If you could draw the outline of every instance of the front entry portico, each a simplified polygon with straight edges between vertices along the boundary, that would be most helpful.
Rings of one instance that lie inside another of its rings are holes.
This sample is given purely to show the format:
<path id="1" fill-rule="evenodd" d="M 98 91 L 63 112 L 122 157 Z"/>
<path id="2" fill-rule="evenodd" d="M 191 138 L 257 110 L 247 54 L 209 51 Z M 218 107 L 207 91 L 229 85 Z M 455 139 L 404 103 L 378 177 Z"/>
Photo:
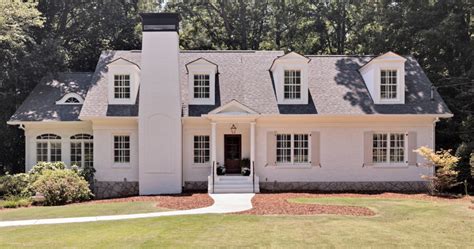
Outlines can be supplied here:
<path id="1" fill-rule="evenodd" d="M 258 182 L 258 178 L 255 173 L 255 155 L 256 151 L 255 147 L 256 125 L 256 121 L 258 117 L 258 113 L 234 100 L 226 104 L 203 116 L 211 120 L 210 152 L 211 156 L 211 171 L 208 180 L 208 189 L 210 193 L 225 192 L 259 192 Z M 250 162 L 250 176 L 245 176 L 241 175 L 241 162 L 243 158 L 248 158 Z M 226 168 L 226 175 L 217 175 L 217 167 L 221 166 Z"/>

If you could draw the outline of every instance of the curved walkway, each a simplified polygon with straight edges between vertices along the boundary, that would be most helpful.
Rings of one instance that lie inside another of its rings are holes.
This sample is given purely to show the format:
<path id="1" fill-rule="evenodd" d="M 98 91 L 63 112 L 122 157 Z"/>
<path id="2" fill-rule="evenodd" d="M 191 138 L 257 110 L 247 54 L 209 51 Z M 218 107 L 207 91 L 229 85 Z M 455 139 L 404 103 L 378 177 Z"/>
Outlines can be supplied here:
<path id="1" fill-rule="evenodd" d="M 217 214 L 238 212 L 248 210 L 252 208 L 251 198 L 255 195 L 252 193 L 246 193 L 242 194 L 210 194 L 214 201 L 214 204 L 208 207 L 186 210 L 173 211 L 159 212 L 134 214 L 101 216 L 83 217 L 61 218 L 27 220 L 9 221 L 0 221 L 0 227 L 24 226 L 33 225 L 61 224 L 70 223 L 90 222 L 99 221 L 105 221 L 120 220 L 144 218 L 148 218 L 170 216 L 184 215 L 207 214 Z"/>

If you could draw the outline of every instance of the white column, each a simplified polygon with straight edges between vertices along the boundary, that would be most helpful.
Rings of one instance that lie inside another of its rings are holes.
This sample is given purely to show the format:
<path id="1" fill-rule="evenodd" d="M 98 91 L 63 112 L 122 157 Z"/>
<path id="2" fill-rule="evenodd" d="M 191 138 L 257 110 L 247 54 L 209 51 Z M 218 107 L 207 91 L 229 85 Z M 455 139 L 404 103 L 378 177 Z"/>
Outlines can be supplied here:
<path id="1" fill-rule="evenodd" d="M 251 122 L 250 125 L 250 161 L 251 165 L 250 166 L 251 170 L 251 174 L 254 174 L 254 170 L 255 152 L 255 128 L 256 124 L 255 122 Z"/>
<path id="2" fill-rule="evenodd" d="M 217 163 L 216 160 L 217 156 L 216 155 L 216 138 L 217 134 L 216 132 L 217 125 L 215 122 L 211 122 L 211 157 L 211 161 L 212 165 L 216 166 L 215 168 L 214 166 L 214 174 L 217 174 L 216 170 L 217 166 L 216 163 Z"/>

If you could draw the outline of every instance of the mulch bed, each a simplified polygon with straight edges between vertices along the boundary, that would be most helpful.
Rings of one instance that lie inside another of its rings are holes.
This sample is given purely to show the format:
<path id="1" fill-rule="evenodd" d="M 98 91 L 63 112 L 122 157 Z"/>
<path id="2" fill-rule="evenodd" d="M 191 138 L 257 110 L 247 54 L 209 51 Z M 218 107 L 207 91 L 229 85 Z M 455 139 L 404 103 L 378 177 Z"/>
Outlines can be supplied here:
<path id="1" fill-rule="evenodd" d="M 347 215 L 358 216 L 372 216 L 376 213 L 370 209 L 365 207 L 351 206 L 328 205 L 316 204 L 311 204 L 291 203 L 286 199 L 306 197 L 315 197 L 311 194 L 291 193 L 282 193 L 278 194 L 258 194 L 252 199 L 253 209 L 237 213 L 240 214 L 263 215 L 304 215 L 327 214 Z"/>
<path id="2" fill-rule="evenodd" d="M 264 215 L 304 215 L 329 214 L 359 216 L 372 216 L 377 213 L 366 207 L 314 204 L 290 203 L 287 199 L 296 198 L 312 198 L 335 197 L 371 198 L 382 199 L 410 199 L 430 201 L 465 201 L 470 199 L 462 198 L 457 198 L 453 196 L 432 196 L 425 194 L 406 194 L 392 193 L 370 194 L 344 193 L 337 193 L 333 194 L 329 193 L 270 193 L 266 194 L 258 194 L 252 199 L 253 209 L 238 213 L 241 214 Z"/>
<path id="3" fill-rule="evenodd" d="M 95 200 L 85 203 L 102 203 L 125 202 L 142 202 L 146 201 L 153 202 L 157 202 L 157 207 L 178 210 L 184 210 L 189 209 L 200 208 L 210 206 L 214 203 L 213 199 L 206 193 L 195 193 L 191 194 L 168 195 L 148 196 L 136 196 L 132 197 L 109 199 L 99 200 Z"/>

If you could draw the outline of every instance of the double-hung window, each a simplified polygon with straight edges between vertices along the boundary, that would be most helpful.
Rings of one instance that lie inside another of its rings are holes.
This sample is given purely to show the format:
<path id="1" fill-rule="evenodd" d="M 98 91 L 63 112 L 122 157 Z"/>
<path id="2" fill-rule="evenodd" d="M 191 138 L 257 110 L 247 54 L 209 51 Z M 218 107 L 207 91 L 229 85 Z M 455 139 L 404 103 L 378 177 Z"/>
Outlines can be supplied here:
<path id="1" fill-rule="evenodd" d="M 199 136 L 194 136 L 194 143 L 193 141 L 194 147 L 194 163 L 198 164 L 209 163 L 210 159 L 210 140 L 209 136 L 205 135 L 197 135 Z"/>
<path id="2" fill-rule="evenodd" d="M 118 74 L 114 75 L 114 98 L 117 99 L 129 99 L 130 97 L 131 90 L 130 79 L 130 75 L 128 74 Z"/>
<path id="3" fill-rule="evenodd" d="M 37 142 L 36 143 L 36 150 L 37 162 L 56 162 L 62 160 L 61 153 L 62 155 L 61 144 L 61 137 L 57 135 L 53 134 L 43 134 L 36 137 Z"/>
<path id="4" fill-rule="evenodd" d="M 285 70 L 284 73 L 284 99 L 290 100 L 295 99 L 300 99 L 301 97 L 301 71 L 299 70 Z"/>
<path id="5" fill-rule="evenodd" d="M 88 134 L 78 134 L 70 137 L 71 142 L 71 147 L 70 145 L 71 153 L 71 165 L 75 165 L 80 167 L 84 167 L 93 166 L 93 136 Z"/>
<path id="6" fill-rule="evenodd" d="M 276 139 L 277 144 L 276 146 L 276 150 L 277 163 L 284 164 L 289 164 L 293 163 L 296 164 L 309 163 L 309 134 L 277 134 Z"/>
<path id="7" fill-rule="evenodd" d="M 397 97 L 397 70 L 381 70 L 380 73 L 380 93 L 381 99 L 396 99 Z"/>
<path id="8" fill-rule="evenodd" d="M 405 160 L 405 134 L 401 133 L 374 133 L 373 136 L 373 149 L 372 153 L 373 157 L 373 163 L 403 163 Z"/>
<path id="9" fill-rule="evenodd" d="M 194 92 L 194 98 L 197 99 L 209 99 L 210 97 L 210 75 L 208 74 L 194 74 L 193 86 Z"/>
<path id="10" fill-rule="evenodd" d="M 117 163 L 129 163 L 130 161 L 130 136 L 126 135 L 118 135 L 114 136 L 114 162 Z"/>

